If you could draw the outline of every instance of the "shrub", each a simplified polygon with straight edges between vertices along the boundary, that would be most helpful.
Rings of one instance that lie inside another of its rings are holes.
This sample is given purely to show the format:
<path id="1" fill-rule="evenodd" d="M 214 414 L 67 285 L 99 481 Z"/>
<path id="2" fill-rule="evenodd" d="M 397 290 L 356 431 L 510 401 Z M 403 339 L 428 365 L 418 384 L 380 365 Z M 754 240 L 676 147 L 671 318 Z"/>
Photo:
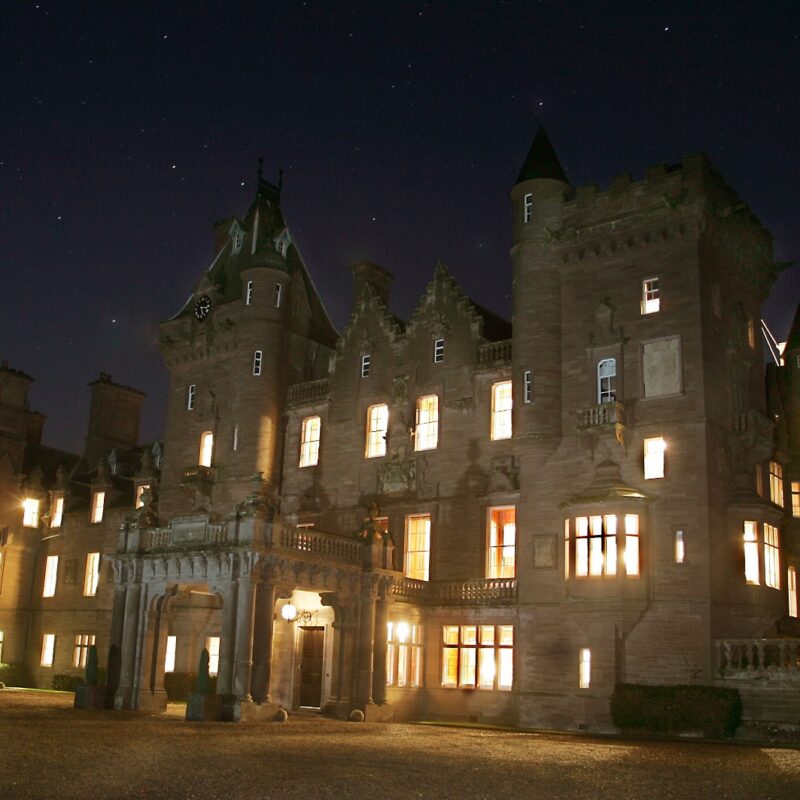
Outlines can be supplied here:
<path id="1" fill-rule="evenodd" d="M 0 681 L 8 687 L 31 687 L 31 682 L 27 670 L 24 665 L 0 663 Z"/>
<path id="2" fill-rule="evenodd" d="M 169 702 L 182 702 L 187 700 L 189 692 L 195 691 L 197 675 L 193 673 L 181 672 L 173 672 L 165 674 L 164 684 Z M 214 694 L 216 690 L 216 676 L 210 676 L 208 693 Z"/>
<path id="3" fill-rule="evenodd" d="M 98 685 L 98 666 L 97 649 L 94 644 L 89 647 L 87 662 L 85 668 L 85 684 L 88 686 L 94 686 Z"/>
<path id="4" fill-rule="evenodd" d="M 695 685 L 671 685 L 657 686 L 630 684 L 618 684 L 615 689 L 611 702 L 611 714 L 615 725 L 624 730 L 636 729 L 662 733 L 678 733 L 690 730 L 702 730 L 705 736 L 720 738 L 724 736 L 731 737 L 741 723 L 742 715 L 741 699 L 738 691 L 734 689 Z"/>
<path id="5" fill-rule="evenodd" d="M 55 674 L 52 679 L 52 689 L 59 691 L 75 691 L 77 687 L 83 684 L 83 680 L 81 676 L 62 674 Z"/>

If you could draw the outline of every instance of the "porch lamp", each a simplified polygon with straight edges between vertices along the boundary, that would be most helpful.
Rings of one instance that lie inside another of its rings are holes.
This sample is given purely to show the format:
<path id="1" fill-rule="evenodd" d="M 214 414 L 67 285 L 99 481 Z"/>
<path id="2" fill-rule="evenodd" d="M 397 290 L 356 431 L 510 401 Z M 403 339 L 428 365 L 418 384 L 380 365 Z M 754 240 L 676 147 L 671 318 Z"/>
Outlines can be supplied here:
<path id="1" fill-rule="evenodd" d="M 316 611 L 299 610 L 290 602 L 284 605 L 281 609 L 281 616 L 287 623 L 291 623 L 300 620 L 306 623 L 310 622 L 316 613 Z"/>

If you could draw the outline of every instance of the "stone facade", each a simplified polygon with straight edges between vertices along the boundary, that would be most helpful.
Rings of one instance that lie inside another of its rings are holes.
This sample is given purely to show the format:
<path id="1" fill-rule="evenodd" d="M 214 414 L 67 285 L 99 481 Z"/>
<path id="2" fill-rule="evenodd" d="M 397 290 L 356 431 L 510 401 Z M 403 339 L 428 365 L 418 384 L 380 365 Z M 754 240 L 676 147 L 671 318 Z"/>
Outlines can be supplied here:
<path id="1" fill-rule="evenodd" d="M 748 682 L 748 704 L 758 717 L 758 691 L 774 705 L 777 692 L 796 692 L 800 675 L 789 653 L 800 632 L 789 589 L 800 560 L 800 321 L 795 321 L 782 365 L 765 371 L 760 343 L 761 307 L 776 276 L 769 235 L 701 155 L 648 169 L 642 182 L 620 175 L 604 193 L 591 184 L 572 190 L 543 131 L 538 132 L 513 191 L 513 326 L 466 297 L 447 268 L 440 263 L 409 322 L 390 312 L 392 275 L 369 261 L 353 265 L 353 315 L 337 335 L 282 218 L 279 187 L 262 179 L 247 215 L 217 222 L 214 260 L 181 312 L 161 325 L 161 350 L 171 375 L 165 445 L 137 445 L 139 394 L 104 377 L 95 383 L 86 452 L 79 458 L 40 447 L 41 419 L 26 408 L 27 375 L 1 369 L 3 581 L 0 591 L 3 661 L 25 663 L 40 685 L 55 671 L 76 671 L 61 644 L 83 633 L 96 635 L 118 708 L 163 708 L 165 669 L 193 673 L 203 646 L 212 649 L 222 716 L 236 720 L 309 705 L 342 716 L 482 720 L 529 727 L 608 729 L 610 695 L 616 683 Z M 20 501 L 35 496 L 50 509 L 59 495 L 66 497 L 64 522 L 22 525 Z M 85 597 L 87 552 L 103 554 L 96 594 Z M 42 598 L 48 556 L 59 555 L 55 593 Z M 55 634 L 54 666 L 42 666 L 43 635 Z M 107 498 L 102 522 L 88 523 L 98 490 Z"/>

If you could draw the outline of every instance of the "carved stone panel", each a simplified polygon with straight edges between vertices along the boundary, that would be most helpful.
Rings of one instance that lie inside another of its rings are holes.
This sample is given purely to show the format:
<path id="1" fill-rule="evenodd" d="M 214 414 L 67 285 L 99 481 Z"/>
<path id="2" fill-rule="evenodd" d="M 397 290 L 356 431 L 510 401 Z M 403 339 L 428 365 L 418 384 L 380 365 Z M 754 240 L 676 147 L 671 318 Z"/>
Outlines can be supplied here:
<path id="1" fill-rule="evenodd" d="M 680 394 L 683 390 L 682 375 L 681 343 L 679 336 L 673 336 L 642 343 L 642 366 L 644 390 L 644 398 L 650 398 Z"/>
<path id="2" fill-rule="evenodd" d="M 556 539 L 554 535 L 548 534 L 533 537 L 533 545 L 534 567 L 541 568 L 551 568 L 556 566 Z"/>

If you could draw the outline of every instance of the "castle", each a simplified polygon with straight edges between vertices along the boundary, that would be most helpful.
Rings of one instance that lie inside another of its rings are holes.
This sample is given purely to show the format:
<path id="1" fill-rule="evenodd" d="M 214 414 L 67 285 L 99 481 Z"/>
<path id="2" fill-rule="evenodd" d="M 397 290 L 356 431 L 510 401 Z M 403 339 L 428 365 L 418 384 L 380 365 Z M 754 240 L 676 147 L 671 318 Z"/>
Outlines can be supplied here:
<path id="1" fill-rule="evenodd" d="M 353 314 L 344 332 L 335 331 L 282 216 L 279 187 L 261 178 L 248 212 L 216 223 L 214 257 L 185 306 L 161 326 L 160 348 L 171 375 L 164 444 L 138 444 L 140 393 L 103 375 L 94 383 L 85 452 L 77 457 L 41 445 L 43 418 L 27 406 L 28 375 L 2 364 L 0 385 L 0 661 L 25 665 L 35 685 L 48 686 L 56 673 L 81 673 L 91 643 L 109 663 L 108 680 L 116 709 L 163 709 L 165 672 L 193 672 L 205 647 L 227 719 L 244 719 L 300 707 L 374 719 L 461 719 L 531 727 L 609 729 L 609 699 L 616 683 L 739 685 L 752 717 L 800 716 L 797 584 L 800 537 L 800 317 L 796 318 L 779 365 L 765 370 L 760 342 L 761 307 L 777 275 L 770 235 L 700 154 L 649 168 L 643 181 L 621 174 L 605 192 L 590 184 L 573 190 L 543 129 L 539 129 L 511 193 L 513 318 L 510 324 L 469 299 L 440 263 L 410 321 L 391 313 L 391 273 L 368 261 L 353 265 Z"/>

